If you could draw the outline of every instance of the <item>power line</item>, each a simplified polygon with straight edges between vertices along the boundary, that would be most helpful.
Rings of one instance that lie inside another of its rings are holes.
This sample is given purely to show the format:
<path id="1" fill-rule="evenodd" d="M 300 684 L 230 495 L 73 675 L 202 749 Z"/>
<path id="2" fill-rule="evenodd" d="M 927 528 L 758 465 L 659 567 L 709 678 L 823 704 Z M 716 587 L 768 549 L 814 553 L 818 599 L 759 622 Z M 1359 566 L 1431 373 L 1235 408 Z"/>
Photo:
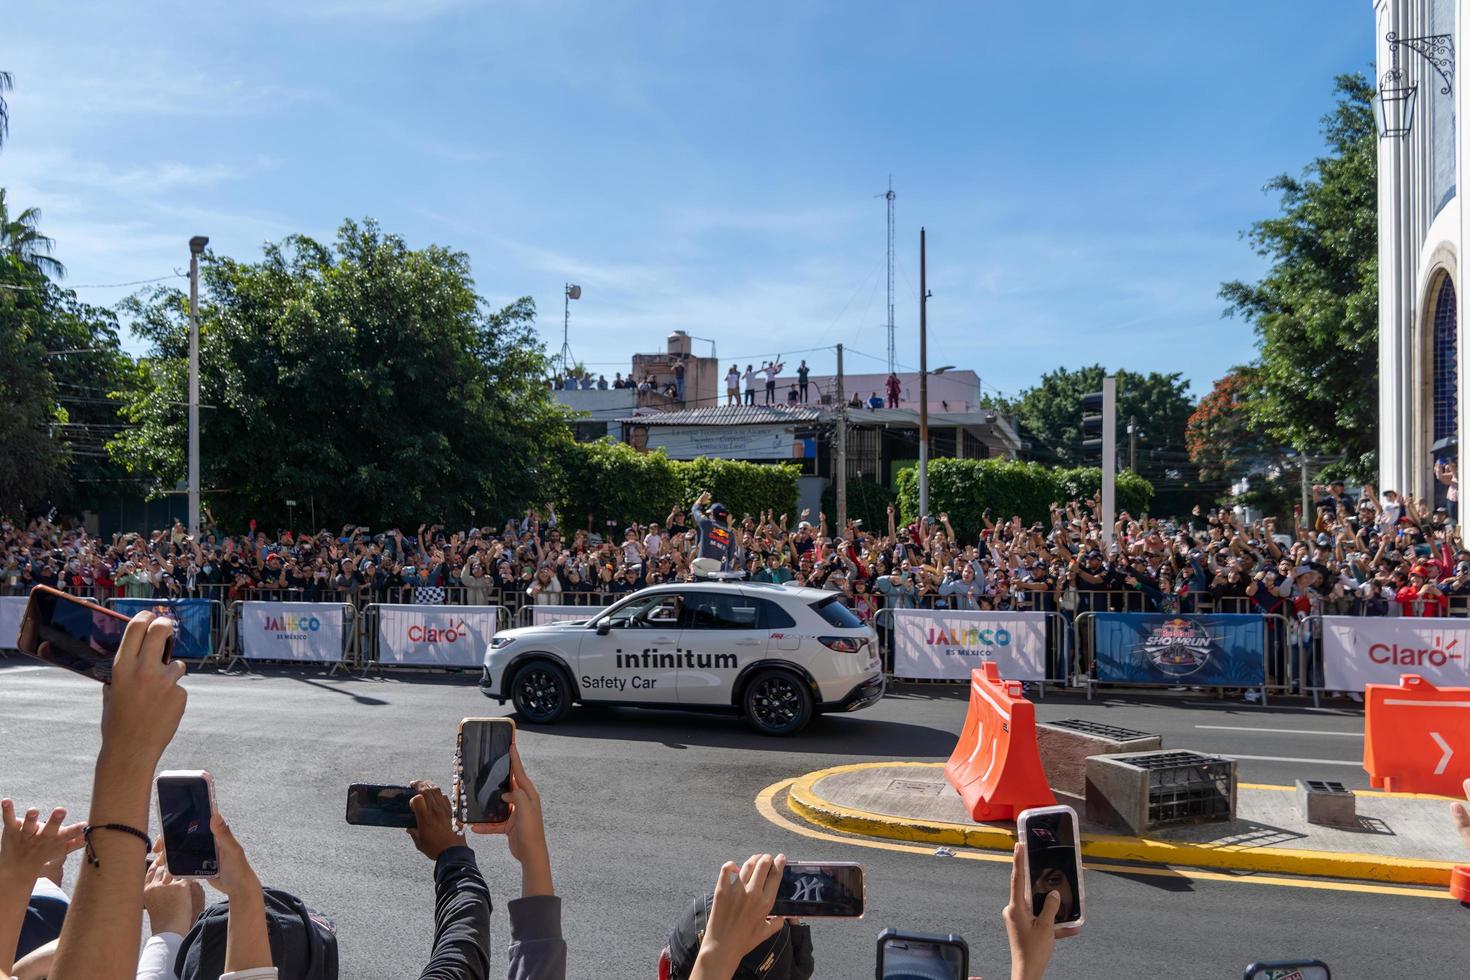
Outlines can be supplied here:
<path id="1" fill-rule="evenodd" d="M 0 288 L 21 291 L 43 292 L 47 289 L 53 287 L 64 290 L 86 289 L 97 288 L 119 288 L 154 283 L 176 278 L 181 279 L 188 277 L 180 273 L 176 272 L 169 275 L 153 278 L 120 283 L 100 284 L 69 284 L 65 286 L 49 282 L 44 286 L 40 287 L 0 283 Z"/>

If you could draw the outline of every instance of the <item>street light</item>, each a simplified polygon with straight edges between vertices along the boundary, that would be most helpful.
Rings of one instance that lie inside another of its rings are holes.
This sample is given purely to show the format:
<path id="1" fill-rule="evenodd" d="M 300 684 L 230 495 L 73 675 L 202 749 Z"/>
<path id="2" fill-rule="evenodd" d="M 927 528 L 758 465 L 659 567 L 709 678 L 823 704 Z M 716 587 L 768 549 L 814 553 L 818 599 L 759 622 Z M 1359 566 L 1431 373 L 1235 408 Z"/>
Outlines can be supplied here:
<path id="1" fill-rule="evenodd" d="M 1445 82 L 1439 93 L 1452 96 L 1455 70 L 1455 52 L 1452 34 L 1444 34 L 1401 38 L 1393 31 L 1385 35 L 1391 57 L 1390 67 L 1381 77 L 1375 105 L 1380 135 L 1383 139 L 1407 136 L 1412 128 L 1414 111 L 1417 100 L 1417 83 L 1408 80 L 1398 63 L 1398 52 L 1401 45 L 1407 47 L 1425 59 Z"/>
<path id="2" fill-rule="evenodd" d="M 196 541 L 199 535 L 200 491 L 199 381 L 199 338 L 197 316 L 198 294 L 198 260 L 210 240 L 205 236 L 194 236 L 189 240 L 190 264 L 188 418 L 188 497 L 189 531 Z"/>
<path id="3" fill-rule="evenodd" d="M 564 290 L 564 336 L 561 354 L 562 370 L 562 376 L 565 377 L 572 356 L 569 344 L 569 304 L 571 300 L 580 300 L 582 293 L 581 285 L 566 283 Z"/>

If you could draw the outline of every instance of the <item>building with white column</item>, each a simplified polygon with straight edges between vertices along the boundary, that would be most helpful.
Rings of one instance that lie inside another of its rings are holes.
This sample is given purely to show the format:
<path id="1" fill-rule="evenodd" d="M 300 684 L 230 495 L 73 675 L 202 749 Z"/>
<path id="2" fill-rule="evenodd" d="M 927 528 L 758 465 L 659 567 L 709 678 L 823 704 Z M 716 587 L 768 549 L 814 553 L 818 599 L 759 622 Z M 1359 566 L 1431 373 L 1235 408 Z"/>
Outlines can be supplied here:
<path id="1" fill-rule="evenodd" d="M 1466 389 L 1464 315 L 1457 300 L 1462 287 L 1459 263 L 1465 240 L 1462 212 L 1457 190 L 1467 149 L 1456 124 L 1462 97 L 1455 81 L 1467 0 L 1374 0 L 1380 134 L 1378 153 L 1380 412 L 1380 489 L 1392 489 L 1444 503 L 1446 487 L 1435 478 L 1435 462 L 1457 460 L 1459 432 L 1466 431 L 1470 401 Z"/>

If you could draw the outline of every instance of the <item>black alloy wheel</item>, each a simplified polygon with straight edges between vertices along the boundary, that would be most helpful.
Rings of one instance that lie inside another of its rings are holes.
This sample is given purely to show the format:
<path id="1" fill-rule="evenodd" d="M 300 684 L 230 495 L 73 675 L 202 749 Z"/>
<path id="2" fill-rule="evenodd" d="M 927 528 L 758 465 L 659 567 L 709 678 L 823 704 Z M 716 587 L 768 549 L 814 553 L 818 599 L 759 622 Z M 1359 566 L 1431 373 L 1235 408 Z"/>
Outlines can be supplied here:
<path id="1" fill-rule="evenodd" d="M 785 670 L 769 670 L 761 673 L 751 680 L 744 693 L 743 704 L 746 718 L 757 731 L 771 736 L 786 736 L 801 731 L 809 722 L 813 713 L 813 700 L 810 690 L 800 678 Z"/>
<path id="2" fill-rule="evenodd" d="M 572 692 L 563 672 L 550 662 L 538 661 L 521 668 L 515 675 L 512 685 L 512 700 L 517 711 L 525 721 L 537 724 L 551 724 L 561 720 L 571 708 Z"/>

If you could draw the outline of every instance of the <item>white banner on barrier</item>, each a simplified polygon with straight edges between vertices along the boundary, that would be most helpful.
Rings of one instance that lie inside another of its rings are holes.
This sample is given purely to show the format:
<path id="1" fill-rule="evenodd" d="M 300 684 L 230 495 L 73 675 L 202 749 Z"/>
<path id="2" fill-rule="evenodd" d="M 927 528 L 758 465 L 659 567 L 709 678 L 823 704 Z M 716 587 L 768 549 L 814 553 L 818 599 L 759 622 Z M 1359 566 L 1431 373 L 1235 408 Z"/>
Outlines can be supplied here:
<path id="1" fill-rule="evenodd" d="M 1323 616 L 1321 622 L 1325 689 L 1341 691 L 1363 691 L 1367 683 L 1398 685 L 1402 674 L 1417 674 L 1439 687 L 1470 687 L 1470 621 L 1463 619 L 1403 617 L 1343 617 Z"/>
<path id="2" fill-rule="evenodd" d="M 246 659 L 339 662 L 343 659 L 344 637 L 344 608 L 341 604 L 256 601 L 245 601 L 238 604 L 239 636 L 242 656 Z"/>
<path id="3" fill-rule="evenodd" d="M 17 649 L 19 631 L 28 600 L 27 596 L 0 597 L 0 649 Z"/>
<path id="4" fill-rule="evenodd" d="M 401 605 L 378 605 L 378 663 L 448 667 L 478 667 L 482 662 L 490 640 L 496 631 L 499 606 L 446 607 L 445 606 Z"/>
<path id="5" fill-rule="evenodd" d="M 603 607 L 562 605 L 532 605 L 532 619 L 530 625 L 537 626 L 555 623 L 589 619 L 601 612 Z"/>
<path id="6" fill-rule="evenodd" d="M 894 675 L 901 678 L 968 680 L 971 671 L 987 660 L 995 661 L 1003 680 L 1044 681 L 1046 673 L 1046 612 L 980 612 L 976 611 L 895 609 L 894 614 Z"/>

